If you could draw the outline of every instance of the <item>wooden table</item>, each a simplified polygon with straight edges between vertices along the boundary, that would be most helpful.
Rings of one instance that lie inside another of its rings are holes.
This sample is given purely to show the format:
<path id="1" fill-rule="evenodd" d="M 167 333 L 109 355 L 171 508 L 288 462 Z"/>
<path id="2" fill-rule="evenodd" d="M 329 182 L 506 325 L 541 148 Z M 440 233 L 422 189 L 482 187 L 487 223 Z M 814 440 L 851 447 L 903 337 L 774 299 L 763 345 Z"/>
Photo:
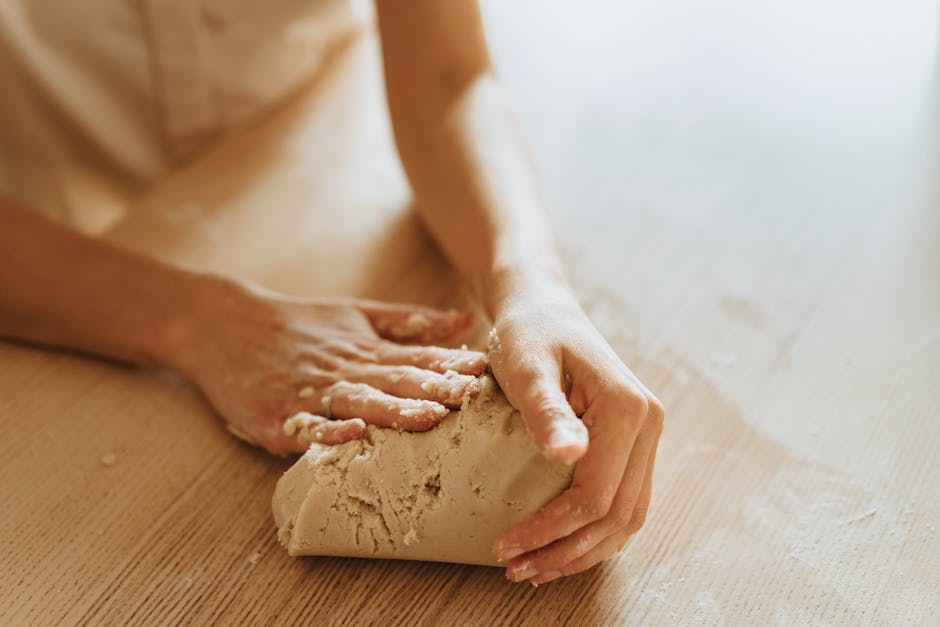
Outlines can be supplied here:
<path id="1" fill-rule="evenodd" d="M 536 149 L 574 284 L 597 326 L 668 407 L 650 520 L 617 559 L 581 575 L 538 588 L 507 583 L 501 570 L 454 565 L 290 557 L 276 544 L 269 503 L 275 481 L 288 465 L 230 438 L 195 389 L 169 375 L 0 342 L 0 623 L 498 624 L 937 623 L 940 619 L 940 272 L 938 8 L 936 3 L 796 2 L 637 0 L 628 3 L 488 2 L 485 7 L 496 62 Z M 139 212 L 108 236 L 123 244 L 193 266 L 216 269 L 296 294 L 350 294 L 444 305 L 463 297 L 413 216 L 385 117 L 374 38 L 366 33 L 339 49 L 314 86 L 264 123 L 223 141 L 141 199 Z"/>

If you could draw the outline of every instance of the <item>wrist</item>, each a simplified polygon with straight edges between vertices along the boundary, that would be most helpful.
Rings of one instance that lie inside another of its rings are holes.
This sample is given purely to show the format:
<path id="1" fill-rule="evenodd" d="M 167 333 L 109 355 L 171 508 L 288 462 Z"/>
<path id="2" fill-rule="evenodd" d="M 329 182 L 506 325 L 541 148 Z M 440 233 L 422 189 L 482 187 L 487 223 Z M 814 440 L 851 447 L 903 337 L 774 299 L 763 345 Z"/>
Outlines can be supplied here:
<path id="1" fill-rule="evenodd" d="M 164 301 L 166 305 L 154 333 L 150 334 L 147 349 L 153 364 L 176 372 L 190 379 L 203 368 L 201 356 L 206 353 L 206 348 L 213 343 L 213 330 L 232 307 L 238 306 L 236 301 L 247 296 L 247 292 L 237 283 L 227 278 L 211 274 L 187 271 L 180 271 L 167 288 Z"/>
<path id="2" fill-rule="evenodd" d="M 549 258 L 535 261 L 528 259 L 498 265 L 490 274 L 486 286 L 486 305 L 488 313 L 495 322 L 510 315 L 517 311 L 528 309 L 535 305 L 542 307 L 549 303 L 554 303 L 559 306 L 577 305 L 576 300 L 556 258 Z"/>

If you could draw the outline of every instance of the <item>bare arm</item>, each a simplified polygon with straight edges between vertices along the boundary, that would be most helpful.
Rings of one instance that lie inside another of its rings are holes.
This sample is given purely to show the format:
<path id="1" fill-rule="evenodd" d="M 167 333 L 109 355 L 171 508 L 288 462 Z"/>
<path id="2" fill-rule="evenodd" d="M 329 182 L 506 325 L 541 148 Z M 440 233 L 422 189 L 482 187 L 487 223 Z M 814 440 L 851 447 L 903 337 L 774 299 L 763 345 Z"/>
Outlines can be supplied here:
<path id="1" fill-rule="evenodd" d="M 663 418 L 663 407 L 593 328 L 565 283 L 546 220 L 536 178 L 519 130 L 500 94 L 489 60 L 476 0 L 377 0 L 389 103 L 399 151 L 415 193 L 418 209 L 434 238 L 472 288 L 494 321 L 495 335 L 490 357 L 493 371 L 511 402 L 519 408 L 536 442 L 547 457 L 560 462 L 577 462 L 571 487 L 532 518 L 506 531 L 493 546 L 497 556 L 506 561 L 509 578 L 539 584 L 589 568 L 619 550 L 644 522 L 650 498 L 652 471 Z"/>
<path id="2" fill-rule="evenodd" d="M 125 362 L 148 365 L 171 366 L 172 337 L 180 332 L 186 314 L 180 303 L 193 303 L 192 293 L 205 278 L 84 236 L 20 206 L 0 195 L 0 310 L 0 335 L 41 344 L 71 348 Z"/>
<path id="3" fill-rule="evenodd" d="M 476 388 L 476 378 L 487 364 L 478 352 L 399 344 L 395 340 L 430 342 L 442 341 L 468 327 L 469 317 L 419 307 L 353 299 L 301 299 L 285 297 L 223 277 L 175 267 L 76 233 L 0 196 L 0 337 L 78 350 L 129 363 L 161 366 L 178 372 L 199 386 L 235 435 L 275 453 L 301 452 L 313 441 L 336 443 L 362 436 L 366 422 L 415 430 L 429 429 Z M 285 418 L 305 412 L 285 430 Z"/>
<path id="4" fill-rule="evenodd" d="M 417 208 L 433 235 L 493 318 L 518 294 L 521 284 L 530 281 L 551 283 L 563 288 L 563 278 L 532 163 L 518 124 L 504 100 L 492 69 L 475 0 L 442 3 L 428 0 L 404 3 L 391 0 L 378 1 L 388 97 L 399 151 L 416 195 Z"/>

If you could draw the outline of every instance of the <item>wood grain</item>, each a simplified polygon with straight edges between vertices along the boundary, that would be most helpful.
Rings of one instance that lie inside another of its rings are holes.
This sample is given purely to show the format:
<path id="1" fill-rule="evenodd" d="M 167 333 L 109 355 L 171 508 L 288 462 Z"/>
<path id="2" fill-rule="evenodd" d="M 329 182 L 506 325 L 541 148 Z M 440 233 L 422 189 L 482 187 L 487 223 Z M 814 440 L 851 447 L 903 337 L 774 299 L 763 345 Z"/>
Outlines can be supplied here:
<path id="1" fill-rule="evenodd" d="M 616 559 L 589 572 L 537 588 L 509 584 L 500 570 L 443 564 L 291 558 L 276 544 L 269 503 L 274 484 L 290 461 L 274 459 L 229 437 L 195 389 L 171 375 L 0 342 L 0 541 L 0 623 L 11 624 L 626 624 L 935 624 L 939 621 L 940 507 L 940 210 L 937 185 L 940 102 L 936 47 L 937 3 L 798 2 L 775 6 L 741 0 L 641 2 L 487 2 L 484 7 L 497 65 L 536 149 L 573 282 L 597 326 L 668 407 L 649 522 Z M 408 192 L 394 153 L 383 103 L 374 37 L 366 31 L 339 48 L 315 84 L 269 119 L 225 140 L 152 189 L 111 240 L 181 263 L 226 272 L 295 294 L 351 294 L 445 305 L 467 298 L 408 209 Z"/>

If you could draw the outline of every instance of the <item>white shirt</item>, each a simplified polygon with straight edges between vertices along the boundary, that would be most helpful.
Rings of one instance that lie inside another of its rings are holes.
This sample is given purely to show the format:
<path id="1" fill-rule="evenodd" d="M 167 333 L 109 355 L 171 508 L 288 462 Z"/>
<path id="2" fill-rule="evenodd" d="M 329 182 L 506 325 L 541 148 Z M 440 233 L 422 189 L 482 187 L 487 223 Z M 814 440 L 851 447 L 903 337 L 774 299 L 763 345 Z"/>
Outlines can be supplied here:
<path id="1" fill-rule="evenodd" d="M 191 157 L 208 142 L 257 117 L 310 82 L 329 50 L 362 21 L 362 15 L 349 0 L 93 0 L 78 2 L 55 0 L 1 0 L 0 5 L 0 191 L 90 233 L 101 233 L 120 219 L 135 196 L 170 169 Z"/>

